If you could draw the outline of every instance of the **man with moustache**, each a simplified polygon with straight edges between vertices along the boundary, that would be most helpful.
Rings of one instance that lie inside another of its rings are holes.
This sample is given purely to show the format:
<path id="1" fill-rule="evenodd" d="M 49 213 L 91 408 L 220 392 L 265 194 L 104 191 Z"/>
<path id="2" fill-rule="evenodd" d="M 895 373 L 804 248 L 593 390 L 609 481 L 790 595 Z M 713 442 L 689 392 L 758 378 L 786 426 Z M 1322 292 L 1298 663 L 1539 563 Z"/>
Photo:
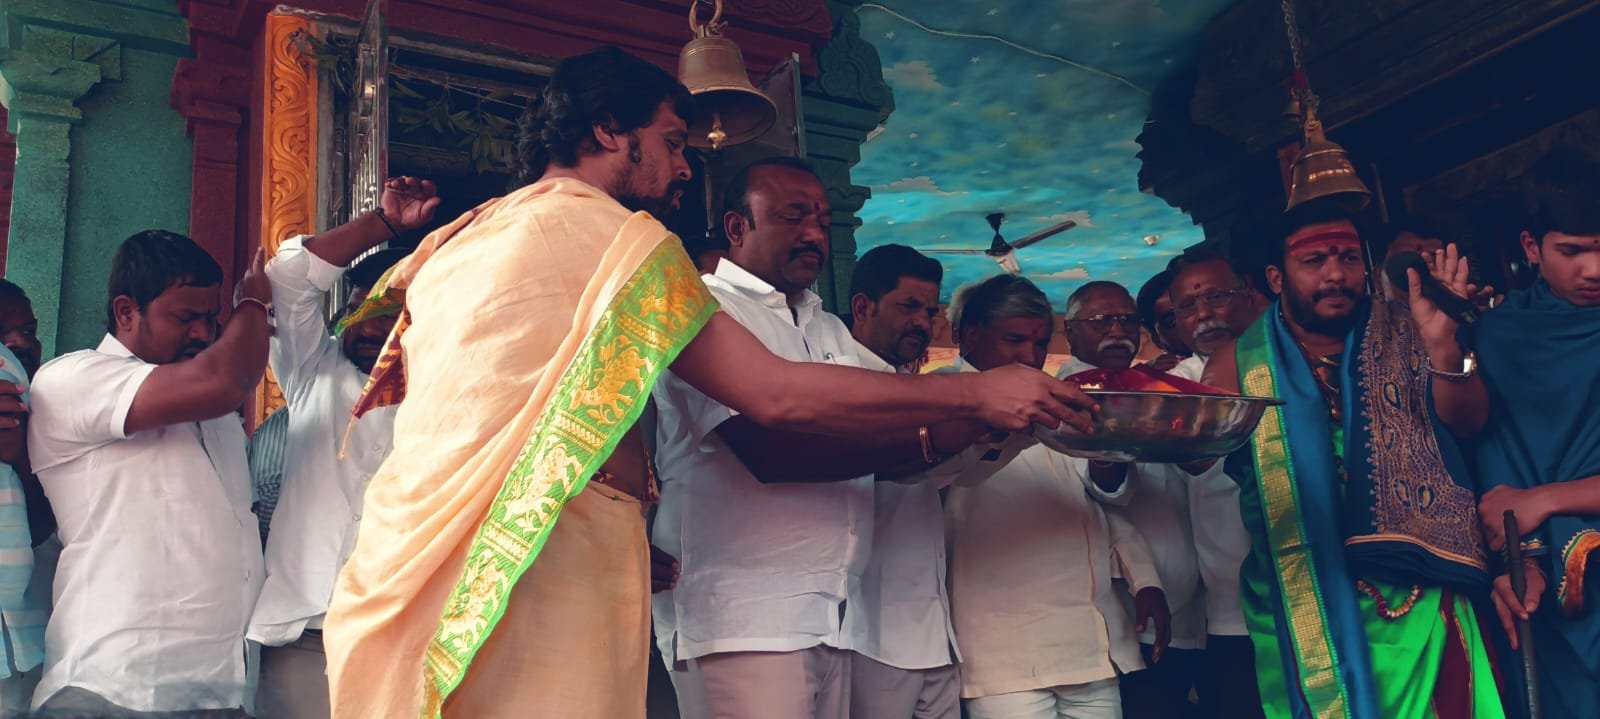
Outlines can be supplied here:
<path id="1" fill-rule="evenodd" d="M 382 243 L 427 224 L 439 202 L 432 182 L 405 177 L 387 180 L 377 209 L 315 236 L 295 236 L 283 242 L 265 269 L 272 286 L 276 320 L 269 362 L 286 402 L 282 476 L 265 551 L 266 579 L 250 625 L 249 638 L 263 645 L 258 714 L 264 718 L 285 717 L 315 719 L 329 715 L 321 626 L 340 566 L 353 547 L 360 524 L 365 486 L 389 452 L 393 428 L 394 407 L 378 408 L 352 423 L 350 415 L 399 312 L 397 305 L 336 326 L 337 335 L 329 335 L 323 300 L 342 276 L 350 287 L 345 303 L 348 312 L 359 308 L 378 279 L 408 252 L 394 248 L 370 254 L 345 271 L 344 267 Z"/>
<path id="2" fill-rule="evenodd" d="M 1198 696 L 1215 716 L 1244 719 L 1262 714 L 1254 672 L 1255 659 L 1240 601 L 1239 570 L 1250 549 L 1250 536 L 1240 515 L 1238 484 L 1224 473 L 1221 461 L 1212 461 L 1183 466 L 1166 465 L 1167 476 L 1187 487 L 1187 510 L 1192 520 L 1192 539 L 1205 596 L 1205 655 Z M 1261 312 L 1245 280 L 1225 256 L 1211 251 L 1191 251 L 1177 264 L 1170 292 L 1178 332 L 1197 352 L 1171 371 L 1175 375 L 1199 381 L 1208 359 L 1244 333 Z"/>
<path id="3" fill-rule="evenodd" d="M 912 430 L 833 437 L 766 428 L 707 397 L 672 372 L 656 387 L 662 502 L 654 524 L 654 544 L 680 559 L 680 579 L 672 591 L 655 596 L 654 613 L 662 655 L 672 665 L 682 713 L 687 716 L 846 717 L 852 700 L 852 651 L 870 642 L 863 576 L 874 540 L 874 475 L 898 476 L 925 469 L 961 451 L 991 430 L 981 423 L 960 421 L 927 424 Z M 855 341 L 839 319 L 821 309 L 821 298 L 809 290 L 827 259 L 831 212 L 821 180 L 803 159 L 780 157 L 754 162 L 729 180 L 723 226 L 731 252 L 704 281 L 726 311 L 776 352 L 813 362 L 893 371 Z M 915 303 L 923 316 L 908 325 L 926 327 L 938 283 L 914 278 L 894 308 L 878 308 L 879 321 Z M 892 352 L 920 352 L 918 337 L 901 325 Z"/>
<path id="4" fill-rule="evenodd" d="M 1530 622 L 1539 669 L 1539 690 L 1544 716 L 1561 719 L 1600 716 L 1600 614 L 1595 613 L 1597 580 L 1588 561 L 1600 542 L 1600 458 L 1600 308 L 1600 158 L 1565 149 L 1541 159 L 1526 177 L 1524 191 L 1525 229 L 1520 239 L 1528 260 L 1540 269 L 1535 286 L 1515 293 L 1479 321 L 1478 348 L 1494 411 L 1476 453 L 1482 490 L 1478 514 L 1493 551 L 1505 546 L 1503 512 L 1516 512 L 1524 551 L 1528 581 L 1524 596 L 1517 597 L 1506 574 L 1496 578 L 1493 601 L 1508 634 L 1516 641 L 1512 616 Z"/>
<path id="5" fill-rule="evenodd" d="M 946 503 L 952 621 L 962 648 L 962 694 L 967 715 L 975 719 L 1110 719 L 1121 716 L 1118 675 L 1143 670 L 1137 635 L 1153 623 L 1158 655 L 1171 632 L 1160 576 L 1141 536 L 1122 518 L 1104 510 L 1101 504 L 1127 504 L 1129 488 L 1120 467 L 1098 466 L 1034 444 L 982 483 L 950 488 Z M 1043 367 L 1055 320 L 1046 296 L 1025 278 L 1002 274 L 959 293 L 950 307 L 961 352 L 959 371 L 970 372 L 1013 363 Z M 1069 309 L 1077 320 L 1117 318 L 1108 324 L 1112 336 L 1092 343 L 1080 337 L 1081 347 L 1103 347 L 1126 367 L 1135 353 L 1125 333 L 1138 331 L 1130 297 L 1122 290 L 1120 308 L 1109 307 L 1104 298 L 1115 294 L 1099 283 Z M 1110 581 L 1117 565 L 1136 597 L 1133 623 Z"/>
<path id="6" fill-rule="evenodd" d="M 907 371 L 923 357 L 931 340 L 932 321 L 939 311 L 938 295 L 943 270 L 938 262 L 902 245 L 890 244 L 869 250 L 858 259 L 852 278 L 850 294 L 851 330 L 859 342 L 898 371 Z"/>
<path id="7" fill-rule="evenodd" d="M 901 478 L 875 483 L 873 545 L 862 579 L 861 598 L 852 611 L 861 613 L 852 661 L 851 717 L 958 719 L 960 712 L 959 652 L 949 617 L 943 509 L 939 492 L 953 483 L 970 484 L 991 475 L 1034 440 L 1024 432 L 1007 439 L 1004 445 L 976 444 L 938 465 Z M 886 372 L 905 372 L 923 356 L 930 338 L 932 318 L 937 311 L 942 268 L 938 262 L 902 245 L 884 245 L 869 251 L 860 258 L 852 276 L 852 335 L 861 346 L 863 365 Z"/>
<path id="8" fill-rule="evenodd" d="M 1026 372 L 1006 371 L 972 379 L 905 377 L 785 360 L 718 309 L 679 241 L 653 217 L 671 213 L 690 174 L 684 151 L 694 110 L 688 91 L 664 70 L 611 47 L 562 60 L 523 118 L 518 142 L 519 177 L 531 184 L 481 205 L 435 231 L 382 279 L 348 321 L 357 322 L 397 304 L 401 309 L 355 413 L 397 403 L 393 450 L 367 488 L 355 550 L 340 573 L 324 625 L 334 717 L 563 715 L 643 717 L 648 662 L 650 566 L 643 505 L 653 499 L 654 482 L 638 423 L 650 392 L 665 369 L 758 426 L 841 433 L 903 430 L 947 418 L 980 420 L 1014 430 L 1062 416 L 1087 426 L 1078 409 L 1092 406 L 1081 393 Z M 820 216 L 811 208 L 762 216 L 768 222 L 806 228 Z"/>
<path id="9" fill-rule="evenodd" d="M 1240 482 L 1242 515 L 1253 542 L 1241 574 L 1246 624 L 1256 648 L 1257 676 L 1267 717 L 1324 716 L 1465 719 L 1504 716 L 1483 636 L 1467 597 L 1488 590 L 1487 568 L 1467 473 L 1455 440 L 1480 430 L 1488 413 L 1487 393 L 1468 352 L 1457 342 L 1457 322 L 1420 293 L 1420 278 L 1411 271 L 1409 303 L 1368 301 L 1362 245 L 1356 227 L 1337 208 L 1312 205 L 1286 216 L 1267 279 L 1281 300 L 1229 348 L 1215 351 L 1205 370 L 1206 383 L 1251 395 L 1282 398 L 1286 405 L 1268 408 L 1250 444 L 1227 459 L 1227 472 Z M 1467 266 L 1451 249 L 1429 268 L 1440 282 L 1466 297 Z"/>
<path id="10" fill-rule="evenodd" d="M 66 354 L 44 365 L 33 383 L 28 452 L 58 518 L 63 550 L 55 578 L 53 614 L 46 630 L 46 669 L 32 700 L 38 715 L 117 717 L 170 713 L 242 717 L 252 713 L 255 664 L 245 633 L 262 579 L 261 549 L 253 515 L 241 420 L 236 413 L 262 377 L 267 360 L 271 293 L 260 252 L 235 290 L 231 318 L 217 337 L 222 268 L 190 238 L 153 229 L 128 237 L 111 260 L 106 337 L 96 349 Z"/>
<path id="11" fill-rule="evenodd" d="M 1132 465 L 1089 461 L 1090 471 L 1127 479 L 1126 506 L 1107 507 L 1107 513 L 1125 520 L 1138 532 L 1153 557 L 1171 618 L 1170 644 L 1158 641 L 1157 627 L 1147 627 L 1139 638 L 1146 669 L 1124 673 L 1119 682 L 1123 716 L 1133 719 L 1183 716 L 1201 668 L 1198 656 L 1205 639 L 1205 604 L 1201 601 L 1195 551 L 1191 541 L 1191 522 L 1185 478 L 1173 476 L 1165 465 Z M 1063 377 L 1098 368 L 1128 369 L 1137 355 L 1140 341 L 1136 303 L 1123 286 L 1110 281 L 1093 281 L 1082 286 L 1068 298 L 1064 327 L 1073 356 L 1057 374 Z M 1136 613 L 1135 597 L 1130 591 L 1120 593 L 1127 612 Z"/>

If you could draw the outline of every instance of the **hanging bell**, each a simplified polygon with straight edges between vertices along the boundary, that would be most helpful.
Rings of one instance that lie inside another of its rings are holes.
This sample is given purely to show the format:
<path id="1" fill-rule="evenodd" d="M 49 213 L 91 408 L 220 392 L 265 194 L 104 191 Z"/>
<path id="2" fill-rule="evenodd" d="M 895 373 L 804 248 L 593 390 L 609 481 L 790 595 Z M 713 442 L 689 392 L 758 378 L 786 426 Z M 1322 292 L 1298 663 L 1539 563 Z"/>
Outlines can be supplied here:
<path id="1" fill-rule="evenodd" d="M 1305 106 L 1304 144 L 1291 166 L 1291 180 L 1286 211 L 1291 211 L 1309 202 L 1324 200 L 1339 203 L 1347 212 L 1355 213 L 1366 207 L 1371 199 L 1371 193 L 1359 177 L 1345 149 L 1327 139 L 1313 106 Z"/>
<path id="2" fill-rule="evenodd" d="M 720 35 L 721 0 L 716 3 L 716 15 L 708 25 L 698 25 L 696 16 L 699 0 L 691 4 L 690 23 L 697 35 L 680 52 L 678 79 L 695 98 L 699 116 L 689 130 L 688 142 L 692 146 L 714 150 L 760 138 L 775 123 L 777 112 L 775 104 L 751 84 L 738 46 L 731 40 Z"/>

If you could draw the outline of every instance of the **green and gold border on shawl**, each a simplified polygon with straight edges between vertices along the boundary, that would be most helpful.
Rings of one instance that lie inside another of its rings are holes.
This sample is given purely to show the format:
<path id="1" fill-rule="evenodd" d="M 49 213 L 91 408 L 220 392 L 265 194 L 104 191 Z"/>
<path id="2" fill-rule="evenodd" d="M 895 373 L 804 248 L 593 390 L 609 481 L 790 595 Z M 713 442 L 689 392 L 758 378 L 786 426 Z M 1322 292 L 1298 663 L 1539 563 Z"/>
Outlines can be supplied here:
<path id="1" fill-rule="evenodd" d="M 444 700 L 464 680 L 470 662 L 505 613 L 512 588 L 537 557 L 566 503 L 580 492 L 643 411 L 651 386 L 718 308 L 677 239 L 670 236 L 645 259 L 612 300 L 568 366 L 470 544 L 462 576 L 445 602 L 440 624 L 426 651 L 424 717 L 440 717 Z"/>
<path id="2" fill-rule="evenodd" d="M 1282 407 L 1268 407 L 1252 439 L 1257 487 L 1261 498 L 1268 539 L 1293 648 L 1299 683 L 1309 709 L 1320 719 L 1347 718 L 1349 703 L 1336 669 L 1337 655 L 1328 626 L 1309 547 L 1301 531 L 1300 513 Z M 1237 344 L 1241 387 L 1246 396 L 1278 397 L 1266 334 L 1267 322 L 1257 322 Z"/>

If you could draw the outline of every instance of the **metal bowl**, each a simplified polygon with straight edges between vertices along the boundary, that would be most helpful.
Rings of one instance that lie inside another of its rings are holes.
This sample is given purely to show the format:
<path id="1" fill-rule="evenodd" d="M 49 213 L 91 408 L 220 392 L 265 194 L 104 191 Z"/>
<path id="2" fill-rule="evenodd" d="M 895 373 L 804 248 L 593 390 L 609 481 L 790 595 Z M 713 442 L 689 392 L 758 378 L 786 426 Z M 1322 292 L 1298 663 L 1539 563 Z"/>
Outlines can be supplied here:
<path id="1" fill-rule="evenodd" d="M 1146 391 L 1116 391 L 1095 390 L 1084 392 L 1101 406 L 1091 434 L 1085 434 L 1064 424 L 1052 431 L 1035 424 L 1034 435 L 1045 446 L 1070 456 L 1118 462 L 1179 463 L 1226 456 L 1240 447 L 1250 438 L 1267 407 L 1282 404 L 1281 400 L 1256 397 L 1192 394 Z"/>

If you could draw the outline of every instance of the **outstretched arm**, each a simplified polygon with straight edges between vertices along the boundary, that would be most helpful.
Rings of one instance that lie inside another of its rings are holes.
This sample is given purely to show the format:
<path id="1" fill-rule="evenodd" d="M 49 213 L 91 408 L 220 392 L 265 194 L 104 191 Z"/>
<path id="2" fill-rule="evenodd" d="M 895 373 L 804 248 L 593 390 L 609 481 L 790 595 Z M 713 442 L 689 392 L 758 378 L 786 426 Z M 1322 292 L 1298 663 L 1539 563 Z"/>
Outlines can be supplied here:
<path id="1" fill-rule="evenodd" d="M 840 436 L 831 436 L 763 427 L 744 414 L 726 420 L 717 427 L 716 433 L 758 480 L 764 483 L 845 481 L 868 474 L 877 474 L 885 480 L 930 467 L 924 454 L 919 430 L 903 430 Z M 943 423 L 929 427 L 930 449 L 938 456 L 953 456 L 990 432 L 987 426 L 973 421 Z"/>
<path id="2" fill-rule="evenodd" d="M 370 212 L 361 215 L 347 223 L 322 232 L 305 242 L 305 247 L 322 260 L 337 267 L 344 267 L 363 253 L 395 237 L 387 224 L 375 213 Z M 380 200 L 380 207 L 395 230 L 403 232 L 421 227 L 429 221 L 440 202 L 434 182 L 410 177 L 399 177 L 386 180 Z"/>
<path id="3" fill-rule="evenodd" d="M 1064 420 L 1081 431 L 1092 431 L 1087 416 L 1094 403 L 1075 386 L 1028 367 L 1012 366 L 981 373 L 938 375 L 894 375 L 826 364 L 790 362 L 774 355 L 734 319 L 718 312 L 709 321 L 673 364 L 673 372 L 702 393 L 765 426 L 822 434 L 874 433 L 910 429 L 954 419 L 975 420 L 1009 431 L 1021 431 L 1036 423 L 1055 428 Z"/>

